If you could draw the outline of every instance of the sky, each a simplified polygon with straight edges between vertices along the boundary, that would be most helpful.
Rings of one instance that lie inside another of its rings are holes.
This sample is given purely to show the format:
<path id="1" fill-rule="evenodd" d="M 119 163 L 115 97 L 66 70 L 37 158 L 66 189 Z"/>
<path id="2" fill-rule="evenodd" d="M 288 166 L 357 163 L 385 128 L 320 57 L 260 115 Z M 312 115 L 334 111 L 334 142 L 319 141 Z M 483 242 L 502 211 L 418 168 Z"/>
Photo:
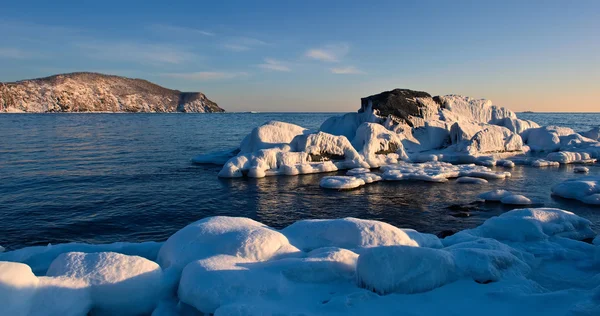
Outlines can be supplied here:
<path id="1" fill-rule="evenodd" d="M 7 82 L 78 71 L 90 71 L 145 79 L 169 88 L 185 91 L 201 91 L 228 111 L 325 112 L 349 112 L 360 108 L 360 98 L 395 88 L 404 88 L 425 91 L 433 95 L 457 94 L 490 99 L 497 105 L 519 111 L 574 112 L 600 112 L 600 0 L 562 1 L 427 1 L 173 1 L 31 1 L 0 1 L 0 81 Z"/>

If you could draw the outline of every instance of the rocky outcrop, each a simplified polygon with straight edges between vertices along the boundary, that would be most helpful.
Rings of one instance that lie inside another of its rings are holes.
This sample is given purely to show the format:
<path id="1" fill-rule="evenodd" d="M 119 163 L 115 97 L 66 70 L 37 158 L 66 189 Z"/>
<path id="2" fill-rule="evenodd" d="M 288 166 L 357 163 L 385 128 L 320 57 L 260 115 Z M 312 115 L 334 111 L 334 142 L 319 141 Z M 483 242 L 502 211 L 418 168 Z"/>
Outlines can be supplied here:
<path id="1" fill-rule="evenodd" d="M 184 92 L 168 89 L 144 80 L 94 73 L 69 73 L 43 78 L 7 83 L 0 83 L 0 112 L 34 112 L 38 113 L 51 112 L 225 112 L 218 105 L 207 98 L 202 92 Z"/>
<path id="2" fill-rule="evenodd" d="M 419 118 L 428 119 L 431 114 L 437 113 L 438 109 L 438 105 L 434 100 L 429 93 L 421 91 L 415 91 L 407 89 L 396 89 L 384 92 L 363 98 L 361 98 L 361 108 L 358 112 L 360 113 L 368 110 L 369 106 L 374 110 L 378 111 L 378 115 L 385 117 L 393 117 L 396 121 L 405 123 L 412 127 L 415 123 L 413 118 Z"/>

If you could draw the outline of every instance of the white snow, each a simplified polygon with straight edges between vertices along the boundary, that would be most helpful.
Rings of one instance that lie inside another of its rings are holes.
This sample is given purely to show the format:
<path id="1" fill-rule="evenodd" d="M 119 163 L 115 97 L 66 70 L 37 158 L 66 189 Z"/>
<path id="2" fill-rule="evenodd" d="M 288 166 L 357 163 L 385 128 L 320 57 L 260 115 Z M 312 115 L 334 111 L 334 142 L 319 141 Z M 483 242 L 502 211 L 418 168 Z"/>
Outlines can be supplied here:
<path id="1" fill-rule="evenodd" d="M 591 157 L 589 153 L 581 152 L 572 152 L 560 151 L 558 152 L 551 153 L 547 155 L 546 160 L 551 161 L 558 162 L 562 164 L 579 163 L 592 163 L 597 161 Z"/>
<path id="2" fill-rule="evenodd" d="M 488 201 L 500 202 L 503 198 L 513 195 L 514 194 L 510 192 L 505 190 L 497 189 L 498 190 L 494 190 L 480 194 L 478 198 Z"/>
<path id="3" fill-rule="evenodd" d="M 494 125 L 490 125 L 474 134 L 471 139 L 461 144 L 460 150 L 473 154 L 487 153 L 504 152 L 521 151 L 523 146 L 523 142 L 520 136 L 511 132 L 511 131 L 504 127 Z"/>
<path id="4" fill-rule="evenodd" d="M 161 249 L 164 273 L 157 264 L 144 258 L 113 253 L 63 253 L 52 263 L 47 276 L 36 277 L 26 264 L 0 261 L 0 314 L 19 315 L 151 314 L 156 315 L 193 315 L 201 313 L 224 315 L 304 314 L 309 315 L 388 315 L 392 314 L 427 315 L 480 315 L 482 310 L 491 315 L 525 314 L 530 315 L 596 315 L 600 308 L 600 241 L 589 221 L 565 210 L 542 208 L 515 209 L 489 219 L 477 228 L 462 231 L 442 240 L 433 235 L 396 227 L 379 221 L 352 218 L 298 221 L 279 232 L 260 223 L 245 218 L 213 217 L 192 224 L 172 236 Z M 593 244 L 578 241 L 595 237 Z M 174 266 L 182 269 L 182 273 L 173 273 Z"/>
<path id="5" fill-rule="evenodd" d="M 382 181 L 383 179 L 381 175 L 374 173 L 360 173 L 362 174 L 357 174 L 355 177 L 359 179 L 364 181 L 367 184 Z"/>
<path id="6" fill-rule="evenodd" d="M 488 181 L 484 179 L 480 178 L 470 177 L 464 176 L 466 177 L 461 177 L 456 180 L 457 183 L 479 184 L 484 184 L 488 183 Z"/>
<path id="7" fill-rule="evenodd" d="M 489 179 L 503 179 L 511 176 L 510 172 L 494 172 L 489 168 L 472 164 L 458 165 L 453 165 L 449 163 L 435 161 L 424 163 L 412 163 L 400 162 L 394 165 L 387 165 L 380 168 L 384 172 L 382 176 L 384 180 L 392 181 L 407 180 L 419 180 L 431 182 L 446 182 L 450 178 L 457 178 L 462 176 L 466 176 Z"/>
<path id="8" fill-rule="evenodd" d="M 504 197 L 499 201 L 503 204 L 512 205 L 529 205 L 534 203 L 528 198 L 522 195 L 509 195 Z"/>
<path id="9" fill-rule="evenodd" d="M 371 173 L 371 170 L 368 168 L 356 168 L 348 170 L 346 174 L 349 176 L 354 176 L 367 173 Z"/>
<path id="10" fill-rule="evenodd" d="M 558 196 L 569 199 L 575 199 L 587 204 L 600 205 L 600 177 L 596 176 L 587 176 L 583 177 L 570 179 L 556 185 L 552 189 L 552 194 Z"/>
<path id="11" fill-rule="evenodd" d="M 365 185 L 365 181 L 356 177 L 348 176 L 326 176 L 321 179 L 320 184 L 321 187 L 329 189 L 353 189 Z"/>
<path id="12" fill-rule="evenodd" d="M 556 167 L 560 166 L 560 163 L 555 161 L 550 161 L 542 159 L 537 159 L 531 162 L 531 166 L 539 168 L 544 167 Z"/>
<path id="13" fill-rule="evenodd" d="M 253 131 L 243 139 L 240 145 L 240 153 L 243 154 L 255 152 L 262 149 L 268 149 L 272 148 L 287 149 L 283 151 L 289 151 L 293 145 L 293 141 L 298 137 L 303 135 L 308 132 L 308 130 L 300 126 L 293 124 L 277 121 L 270 121 L 252 130 Z"/>
<path id="14" fill-rule="evenodd" d="M 131 256 L 110 252 L 90 253 L 70 252 L 59 255 L 49 267 L 47 275 L 53 277 L 63 277 L 80 280 L 88 284 L 93 308 L 98 314 L 140 314 L 153 312 L 162 291 L 162 271 L 157 263 L 138 256 Z"/>
<path id="15" fill-rule="evenodd" d="M 596 127 L 595 127 L 590 130 L 586 132 L 581 133 L 582 136 L 593 140 L 600 141 L 600 126 Z"/>

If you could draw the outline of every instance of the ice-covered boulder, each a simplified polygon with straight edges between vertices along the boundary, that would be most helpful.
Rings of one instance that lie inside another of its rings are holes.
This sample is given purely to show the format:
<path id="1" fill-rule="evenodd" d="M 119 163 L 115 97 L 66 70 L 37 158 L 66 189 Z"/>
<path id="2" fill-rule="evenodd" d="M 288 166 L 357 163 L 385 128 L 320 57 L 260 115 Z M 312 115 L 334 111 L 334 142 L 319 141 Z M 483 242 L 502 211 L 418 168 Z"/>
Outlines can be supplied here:
<path id="1" fill-rule="evenodd" d="M 240 154 L 251 153 L 263 149 L 275 148 L 291 150 L 294 151 L 292 142 L 298 137 L 303 135 L 309 131 L 307 129 L 297 125 L 289 123 L 277 121 L 270 121 L 262 125 L 253 129 L 242 141 L 240 145 Z"/>
<path id="2" fill-rule="evenodd" d="M 560 152 L 555 152 L 547 154 L 546 160 L 551 161 L 558 162 L 562 164 L 579 163 L 592 163 L 597 161 L 591 157 L 589 153 L 581 152 L 576 152 L 558 151 Z"/>
<path id="3" fill-rule="evenodd" d="M 600 141 L 600 126 L 596 127 L 595 127 L 588 131 L 581 133 L 581 135 L 585 137 L 593 140 Z"/>
<path id="4" fill-rule="evenodd" d="M 163 268 L 173 267 L 181 269 L 191 261 L 202 259 L 221 254 L 233 256 L 252 261 L 263 261 L 276 256 L 299 251 L 291 245 L 285 235 L 263 224 L 247 218 L 237 217 L 216 216 L 203 219 L 188 225 L 171 236 L 161 247 L 158 257 L 158 261 Z"/>
<path id="5" fill-rule="evenodd" d="M 219 177 L 232 178 L 241 177 L 245 175 L 256 178 L 266 177 L 267 171 L 272 170 L 278 173 L 278 169 L 285 166 L 294 166 L 302 164 L 307 164 L 309 161 L 309 155 L 304 152 L 293 152 L 283 151 L 278 148 L 267 149 L 259 150 L 253 153 L 241 154 L 230 159 L 223 167 L 218 175 Z"/>
<path id="6" fill-rule="evenodd" d="M 534 151 L 546 151 L 550 152 L 559 150 L 561 147 L 561 137 L 572 135 L 576 133 L 571 128 L 554 126 L 543 126 L 545 127 L 533 128 L 524 131 L 521 135 L 524 142 Z"/>
<path id="7" fill-rule="evenodd" d="M 505 152 L 519 151 L 522 150 L 523 144 L 521 137 L 517 134 L 513 133 L 504 127 L 493 125 L 489 125 L 475 134 L 469 141 L 464 143 L 460 150 L 473 154 Z"/>
<path id="8" fill-rule="evenodd" d="M 463 176 L 469 176 L 478 178 L 493 179 L 503 179 L 511 176 L 510 172 L 494 172 L 489 168 L 472 164 L 454 165 L 448 163 L 436 161 L 422 163 L 410 163 L 400 162 L 394 165 L 389 165 L 381 167 L 383 172 L 382 176 L 384 180 L 391 181 L 418 180 L 432 182 L 447 182 L 449 178 L 457 178 Z"/>
<path id="9" fill-rule="evenodd" d="M 399 293 L 408 294 L 426 292 L 454 281 L 459 277 L 452 255 L 446 251 L 436 249 L 402 246 L 389 246 L 387 247 L 376 247 L 365 250 L 358 258 L 356 272 L 359 286 L 383 295 L 391 293 Z"/>
<path id="10" fill-rule="evenodd" d="M 401 159 L 406 160 L 408 159 L 403 146 L 402 141 L 397 133 L 395 133 L 387 129 L 382 125 L 374 123 L 363 123 L 358 127 L 356 135 L 352 141 L 352 145 L 369 161 L 371 157 L 381 154 L 386 154 L 395 153 L 400 155 Z"/>
<path id="11" fill-rule="evenodd" d="M 449 121 L 468 121 L 494 124 L 506 118 L 517 118 L 515 113 L 505 108 L 493 105 L 492 100 L 480 99 L 474 99 L 469 97 L 457 95 L 447 95 L 433 98 L 441 104 L 441 113 L 444 120 Z"/>
<path id="12" fill-rule="evenodd" d="M 600 205 L 600 177 L 596 176 L 587 176 L 578 178 L 569 179 L 556 185 L 552 188 L 552 194 L 558 196 L 569 199 L 575 199 L 587 204 Z"/>
<path id="13" fill-rule="evenodd" d="M 543 159 L 536 159 L 532 161 L 531 162 L 531 166 L 534 167 L 538 168 L 549 167 L 556 167 L 560 166 L 560 163 L 556 161 L 550 161 Z"/>
<path id="14" fill-rule="evenodd" d="M 510 192 L 505 190 L 497 189 L 498 190 L 494 190 L 477 195 L 479 196 L 477 197 L 486 201 L 500 202 L 502 199 L 508 196 L 509 196 L 514 194 Z"/>
<path id="15" fill-rule="evenodd" d="M 472 137 L 487 126 L 490 124 L 472 122 L 468 121 L 462 121 L 460 122 L 456 122 L 451 125 L 450 132 L 450 138 L 452 144 L 457 144 L 470 141 Z"/>
<path id="16" fill-rule="evenodd" d="M 97 314 L 137 314 L 150 313 L 155 308 L 163 289 L 163 273 L 158 264 L 142 257 L 132 256 L 109 252 L 93 253 L 70 252 L 62 254 L 55 259 L 48 269 L 47 276 L 72 278 L 81 280 L 87 283 L 89 287 L 93 309 Z"/>
<path id="17" fill-rule="evenodd" d="M 298 221 L 283 229 L 282 233 L 287 236 L 291 243 L 293 245 L 304 251 L 310 251 L 318 248 L 327 247 L 337 247 L 349 249 L 354 249 L 368 247 L 396 245 L 400 245 L 430 247 L 440 247 L 441 244 L 435 236 L 427 234 L 420 234 L 413 231 L 408 232 L 386 223 L 372 220 L 365 220 L 353 218 L 343 218 L 345 219 L 313 220 L 306 220 Z"/>
<path id="18" fill-rule="evenodd" d="M 33 299 L 38 283 L 38 278 L 32 272 L 29 266 L 21 263 L 9 262 L 0 262 L 0 314 L 5 315 L 25 316 L 29 314 L 33 303 Z"/>
<path id="19" fill-rule="evenodd" d="M 415 152 L 444 148 L 450 144 L 450 125 L 444 121 L 436 120 L 430 120 L 424 122 L 422 125 L 413 129 L 409 133 L 408 131 L 404 133 L 407 137 L 403 142 L 406 146 L 408 150 Z"/>
<path id="20" fill-rule="evenodd" d="M 520 134 L 531 128 L 536 128 L 541 127 L 536 123 L 529 120 L 524 120 L 512 117 L 507 117 L 502 119 L 495 122 L 494 124 L 505 127 L 515 134 Z"/>
<path id="21" fill-rule="evenodd" d="M 356 131 L 361 124 L 368 122 L 378 123 L 383 120 L 375 114 L 372 108 L 366 108 L 356 113 L 348 113 L 341 116 L 333 116 L 324 121 L 320 126 L 319 131 L 338 136 L 344 136 L 350 140 L 354 138 L 356 134 Z"/>
<path id="22" fill-rule="evenodd" d="M 456 181 L 457 183 L 470 184 L 484 184 L 488 183 L 488 181 L 484 179 L 480 178 L 470 177 L 466 176 L 464 177 L 459 177 Z"/>
<path id="23" fill-rule="evenodd" d="M 580 166 L 573 168 L 574 173 L 587 173 L 589 172 L 589 168 Z"/>
<path id="24" fill-rule="evenodd" d="M 365 185 L 365 181 L 359 178 L 351 176 L 326 176 L 321 179 L 320 183 L 320 187 L 330 189 L 336 189 L 340 190 L 357 188 L 361 186 Z"/>
<path id="25" fill-rule="evenodd" d="M 345 136 L 338 136 L 322 132 L 318 133 L 309 135 L 300 145 L 300 149 L 310 155 L 310 161 L 337 160 L 361 161 L 363 159 Z"/>

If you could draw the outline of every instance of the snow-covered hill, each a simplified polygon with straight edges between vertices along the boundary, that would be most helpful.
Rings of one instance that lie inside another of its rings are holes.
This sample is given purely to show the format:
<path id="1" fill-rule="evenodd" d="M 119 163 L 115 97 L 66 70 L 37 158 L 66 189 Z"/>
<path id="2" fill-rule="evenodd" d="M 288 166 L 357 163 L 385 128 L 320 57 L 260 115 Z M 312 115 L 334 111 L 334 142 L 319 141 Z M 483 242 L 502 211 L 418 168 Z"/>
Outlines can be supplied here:
<path id="1" fill-rule="evenodd" d="M 76 73 L 64 74 L 43 78 L 7 83 L 0 83 L 0 112 L 33 112 L 37 113 L 52 112 L 225 112 L 218 105 L 199 92 L 184 92 L 168 89 L 141 79 L 132 79 L 123 77 L 93 73 Z"/>

